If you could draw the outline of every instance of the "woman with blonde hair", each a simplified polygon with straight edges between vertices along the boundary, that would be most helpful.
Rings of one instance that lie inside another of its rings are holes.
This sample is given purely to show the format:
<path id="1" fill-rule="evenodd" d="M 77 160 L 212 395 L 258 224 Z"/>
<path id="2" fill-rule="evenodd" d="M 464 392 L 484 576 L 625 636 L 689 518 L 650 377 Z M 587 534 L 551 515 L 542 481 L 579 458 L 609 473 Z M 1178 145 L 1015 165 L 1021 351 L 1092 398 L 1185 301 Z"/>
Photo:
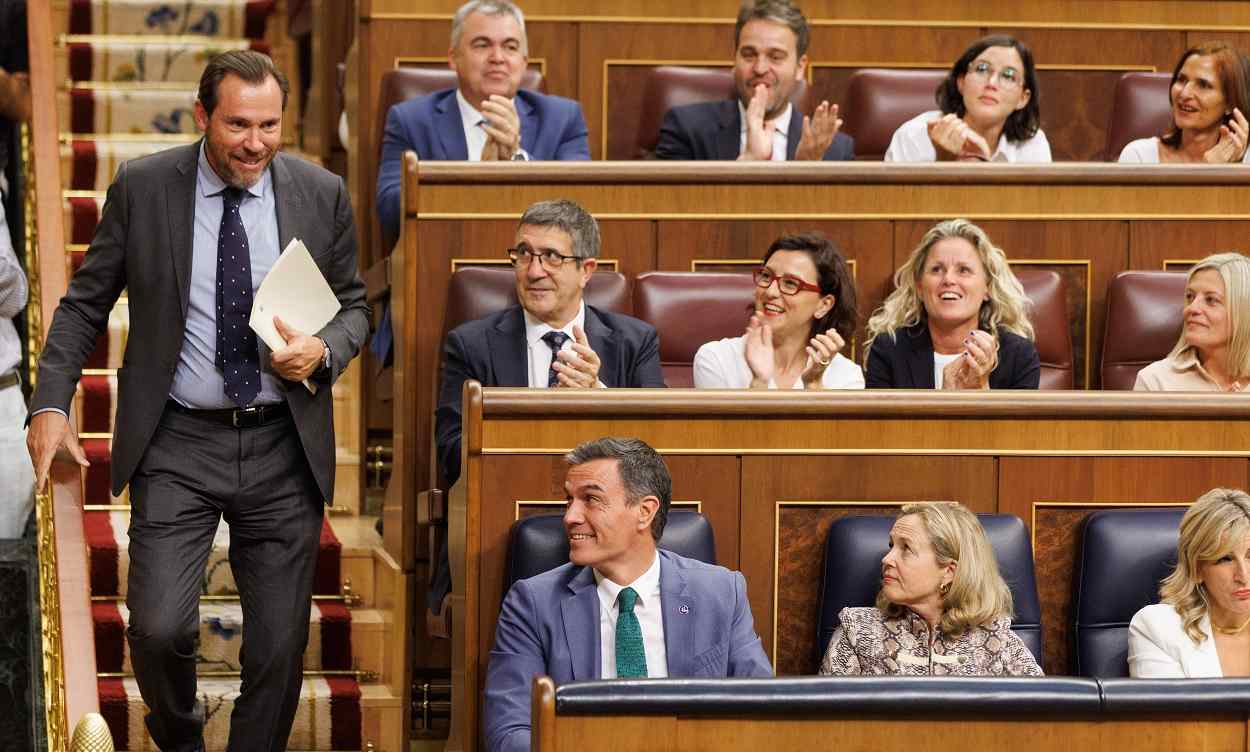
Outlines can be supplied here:
<path id="1" fill-rule="evenodd" d="M 895 289 L 868 322 L 866 369 L 868 388 L 1038 389 L 1040 378 L 1040 361 L 1033 341 L 1034 331 L 1027 314 L 1029 302 L 1020 283 L 1011 270 L 1002 249 L 996 248 L 982 229 L 965 219 L 943 221 L 930 229 L 894 277 Z"/>
<path id="2" fill-rule="evenodd" d="M 1250 495 L 1240 490 L 1216 488 L 1200 497 L 1182 517 L 1175 570 L 1160 584 L 1161 603 L 1144 607 L 1133 616 L 1129 632 L 1128 660 L 1131 677 L 1172 678 L 1250 676 Z"/>
<path id="3" fill-rule="evenodd" d="M 1250 322 L 1247 318 L 1250 307 L 1250 259 L 1239 253 L 1228 252 L 1211 255 L 1200 261 L 1190 270 L 1186 286 L 1182 331 L 1176 345 L 1166 358 L 1148 365 L 1138 373 L 1134 388 L 1138 390 L 1165 391 L 1246 391 L 1250 383 Z"/>
<path id="4" fill-rule="evenodd" d="M 1039 676 L 1043 673 L 1035 658 L 1010 627 L 1013 610 L 1011 591 L 999 572 L 995 554 L 979 521 L 966 507 L 952 501 L 905 504 L 890 533 L 889 549 L 882 561 L 882 585 L 874 607 L 844 608 L 820 668 L 821 675 L 854 675 Z"/>

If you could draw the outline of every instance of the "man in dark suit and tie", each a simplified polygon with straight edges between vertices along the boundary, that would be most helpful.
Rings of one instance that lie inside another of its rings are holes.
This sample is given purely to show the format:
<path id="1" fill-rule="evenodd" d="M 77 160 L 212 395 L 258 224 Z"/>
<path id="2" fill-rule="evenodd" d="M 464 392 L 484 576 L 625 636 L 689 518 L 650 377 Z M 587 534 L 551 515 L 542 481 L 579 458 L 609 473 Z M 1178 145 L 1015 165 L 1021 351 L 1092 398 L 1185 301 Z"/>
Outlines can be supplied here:
<path id="1" fill-rule="evenodd" d="M 742 574 L 657 549 L 671 504 L 671 479 L 661 455 L 637 438 L 605 438 L 583 443 L 567 454 L 565 523 L 571 562 L 515 584 L 502 603 L 487 671 L 483 728 L 488 752 L 525 752 L 531 744 L 531 686 L 534 675 L 547 674 L 557 683 L 616 678 L 678 678 L 771 677 L 774 673 L 754 627 Z"/>
<path id="2" fill-rule="evenodd" d="M 854 158 L 854 140 L 839 131 L 843 121 L 838 118 L 838 106 L 823 101 L 808 118 L 791 103 L 792 94 L 806 73 L 809 30 L 805 16 L 787 0 L 758 0 L 753 4 L 744 4 L 738 16 L 735 31 L 734 79 L 737 99 L 677 106 L 665 113 L 655 153 L 658 159 L 685 160 L 813 161 L 850 160 Z"/>
<path id="3" fill-rule="evenodd" d="M 445 342 L 445 361 L 436 416 L 436 449 L 444 480 L 449 487 L 461 475 L 462 385 L 471 378 L 486 386 L 565 388 L 664 387 L 657 334 L 653 326 L 632 317 L 599 309 L 584 303 L 583 290 L 595 270 L 601 242 L 596 219 L 573 201 L 561 200 L 535 203 L 523 213 L 516 234 L 515 247 L 507 251 L 516 271 L 516 293 L 520 304 L 452 329 Z M 451 584 L 445 553 L 427 597 L 431 613 L 439 615 Z"/>
<path id="4" fill-rule="evenodd" d="M 364 289 L 357 273 L 355 230 L 348 194 L 341 178 L 279 150 L 288 81 L 265 54 L 233 50 L 211 59 L 201 78 L 195 114 L 203 140 L 123 164 L 110 187 L 98 230 L 55 315 L 38 370 L 27 443 L 42 487 L 55 450 L 62 445 L 83 465 L 87 462 L 66 417 L 84 363 L 122 290 L 128 293 L 131 327 L 119 381 L 111 465 L 113 494 L 130 484 L 128 637 L 137 684 L 148 707 L 147 728 L 161 750 L 202 750 L 204 707 L 197 701 L 196 658 L 199 589 L 215 532 L 222 516 L 230 525 L 230 560 L 244 611 L 241 695 L 234 701 L 229 750 L 285 750 L 299 698 L 314 568 L 325 505 L 333 496 L 335 461 L 331 385 L 360 348 L 368 329 Z M 254 291 L 292 238 L 302 239 L 342 306 L 324 329 L 304 333 L 274 321 L 287 346 L 270 353 L 247 327 Z M 300 383 L 306 378 L 317 388 L 315 394 Z"/>
<path id="5" fill-rule="evenodd" d="M 388 238 L 399 235 L 399 207 L 403 152 L 413 149 L 422 160 L 590 160 L 587 130 L 579 104 L 573 100 L 518 89 L 529 60 L 523 13 L 509 0 L 471 0 L 460 7 L 453 19 L 448 63 L 457 73 L 458 87 L 415 98 L 391 107 L 387 117 L 377 184 L 377 206 L 382 227 Z"/>

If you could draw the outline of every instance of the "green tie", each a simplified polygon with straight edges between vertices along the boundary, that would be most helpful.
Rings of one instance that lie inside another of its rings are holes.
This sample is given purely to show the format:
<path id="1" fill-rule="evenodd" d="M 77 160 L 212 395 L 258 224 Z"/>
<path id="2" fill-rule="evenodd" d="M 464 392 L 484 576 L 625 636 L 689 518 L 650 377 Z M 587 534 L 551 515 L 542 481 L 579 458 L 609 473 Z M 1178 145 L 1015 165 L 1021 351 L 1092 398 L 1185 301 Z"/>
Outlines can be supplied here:
<path id="1" fill-rule="evenodd" d="M 627 587 L 620 592 L 618 598 L 619 613 L 616 625 L 615 647 L 616 653 L 616 672 L 618 678 L 647 678 L 646 659 L 639 620 L 633 611 L 638 595 L 634 589 Z"/>

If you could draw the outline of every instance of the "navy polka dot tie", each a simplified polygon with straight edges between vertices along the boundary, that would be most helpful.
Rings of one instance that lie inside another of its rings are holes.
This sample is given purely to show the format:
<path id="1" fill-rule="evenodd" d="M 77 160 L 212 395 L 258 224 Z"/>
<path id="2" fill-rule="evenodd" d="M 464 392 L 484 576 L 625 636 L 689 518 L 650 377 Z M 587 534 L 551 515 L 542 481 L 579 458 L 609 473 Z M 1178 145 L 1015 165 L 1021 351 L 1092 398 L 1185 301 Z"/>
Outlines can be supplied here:
<path id="1" fill-rule="evenodd" d="M 552 363 L 548 373 L 548 388 L 552 388 L 558 386 L 558 375 L 554 367 L 557 360 L 557 355 L 565 342 L 569 339 L 568 335 L 561 331 L 553 330 L 542 335 L 542 339 L 550 348 L 552 352 Z"/>
<path id="2" fill-rule="evenodd" d="M 223 374 L 225 395 L 239 407 L 246 407 L 255 399 L 260 390 L 260 371 L 257 338 L 248 324 L 252 302 L 252 287 L 249 244 L 239 210 L 244 193 L 242 189 L 231 187 L 222 192 L 223 208 L 218 243 L 216 305 L 216 364 Z"/>

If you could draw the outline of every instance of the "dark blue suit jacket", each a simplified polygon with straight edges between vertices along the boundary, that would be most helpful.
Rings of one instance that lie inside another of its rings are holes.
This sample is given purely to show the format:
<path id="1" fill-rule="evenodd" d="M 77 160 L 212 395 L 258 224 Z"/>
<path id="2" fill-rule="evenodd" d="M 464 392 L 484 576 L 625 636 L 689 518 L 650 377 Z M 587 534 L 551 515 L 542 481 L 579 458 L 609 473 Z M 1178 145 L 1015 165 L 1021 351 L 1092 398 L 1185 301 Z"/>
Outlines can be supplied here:
<path id="1" fill-rule="evenodd" d="M 568 564 L 514 584 L 502 605 L 487 671 L 483 728 L 487 751 L 525 752 L 530 749 L 531 723 L 531 686 L 534 675 L 547 674 L 557 683 L 600 679 L 600 603 L 593 569 Z M 774 673 L 753 625 L 744 578 L 740 573 L 660 550 L 660 588 L 668 676 L 678 678 L 768 677 Z"/>
<path id="2" fill-rule="evenodd" d="M 725 100 L 679 106 L 671 109 L 664 116 L 655 153 L 657 158 L 672 160 L 736 160 L 740 153 L 741 127 L 737 100 Z M 851 137 L 840 131 L 822 157 L 824 161 L 854 160 L 854 141 Z M 795 107 L 787 134 L 787 160 L 793 160 L 802 134 L 803 116 Z"/>
<path id="3" fill-rule="evenodd" d="M 896 330 L 894 337 L 884 333 L 874 339 L 866 359 L 866 387 L 874 388 L 935 389 L 933 346 L 927 323 L 923 321 L 910 328 Z M 998 330 L 999 343 L 998 364 L 990 374 L 989 385 L 991 389 L 1038 389 L 1040 381 L 1040 358 L 1032 341 L 1006 330 Z"/>
<path id="4" fill-rule="evenodd" d="M 486 386 L 528 387 L 528 359 L 524 315 L 519 304 L 507 309 L 458 326 L 447 335 L 438 406 L 436 410 L 436 442 L 439 461 L 448 487 L 458 479 L 460 472 L 462 421 L 462 387 L 471 378 Z M 658 334 L 651 325 L 627 315 L 612 313 L 586 304 L 585 333 L 589 344 L 601 360 L 599 379 L 609 388 L 665 388 L 659 354 Z"/>
<path id="5" fill-rule="evenodd" d="M 391 107 L 387 117 L 377 184 L 377 206 L 383 231 L 391 238 L 398 236 L 400 220 L 400 188 L 402 180 L 402 154 L 409 149 L 415 151 L 422 160 L 468 160 L 467 146 L 455 89 L 447 89 L 425 96 L 413 98 Z M 521 123 L 522 148 L 533 160 L 590 160 L 588 133 L 579 104 L 572 100 L 519 89 L 514 100 Z"/>

